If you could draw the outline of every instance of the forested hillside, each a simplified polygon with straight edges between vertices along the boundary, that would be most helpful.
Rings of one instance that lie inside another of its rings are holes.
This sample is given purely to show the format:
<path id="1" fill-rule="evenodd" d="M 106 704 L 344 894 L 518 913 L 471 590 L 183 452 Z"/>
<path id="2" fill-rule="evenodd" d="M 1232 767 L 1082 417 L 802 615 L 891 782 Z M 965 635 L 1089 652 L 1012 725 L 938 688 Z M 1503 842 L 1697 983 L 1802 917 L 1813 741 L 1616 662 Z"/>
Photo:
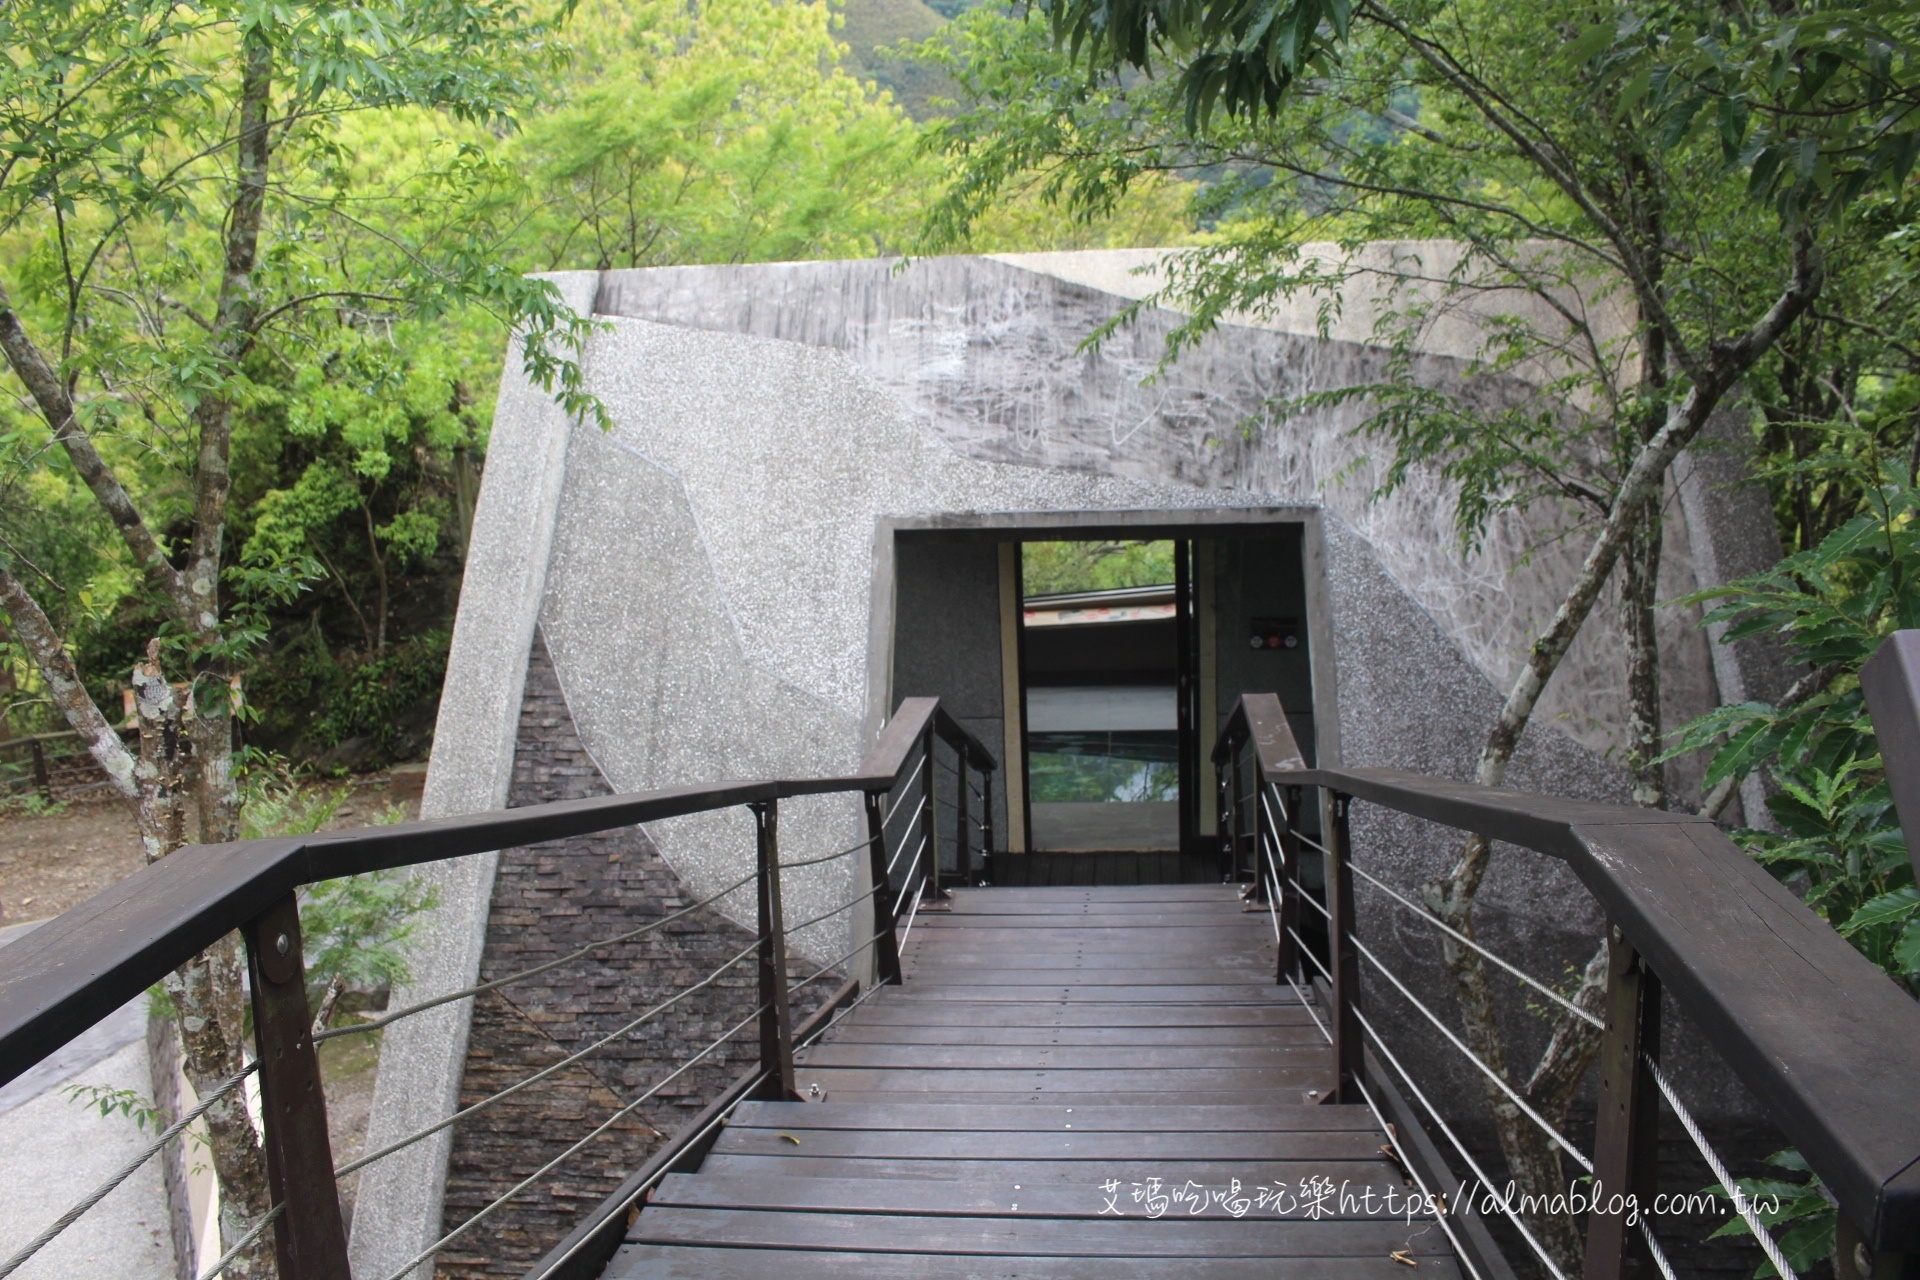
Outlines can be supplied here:
<path id="1" fill-rule="evenodd" d="M 233 683 L 239 741 L 329 771 L 420 756 L 430 733 L 509 320 L 551 322 L 507 282 L 528 271 L 902 254 L 918 244 L 924 211 L 951 166 L 922 141 L 935 96 L 953 93 L 943 71 L 909 53 L 946 19 L 916 0 L 848 0 L 846 8 L 757 0 L 594 0 L 494 47 L 492 79 L 450 93 L 393 85 L 318 39 L 284 75 L 368 75 L 370 83 L 327 102 L 324 82 L 283 89 L 258 240 L 259 328 L 225 358 L 215 349 L 233 210 L 227 130 L 243 88 L 212 71 L 238 35 L 215 14 L 176 29 L 145 5 L 121 11 L 108 37 L 180 40 L 167 67 L 117 65 L 98 25 L 11 10 L 11 118 L 20 129 L 0 223 L 0 270 L 21 323 L 59 367 L 98 450 L 165 554 L 184 565 L 206 497 L 194 489 L 210 362 L 221 362 L 231 461 L 218 590 L 233 616 L 223 636 L 194 638 L 165 598 L 148 592 L 137 556 L 74 458 L 53 449 L 43 408 L 26 396 L 7 402 L 0 536 L 97 706 L 118 721 L 131 672 L 157 636 L 176 680 L 216 650 Z M 1192 226 L 1177 187 L 1151 191 L 1093 227 L 1062 223 L 1019 196 L 971 237 L 988 248 L 1179 241 Z M 9 736 L 63 729 L 68 720 L 15 628 L 0 670 Z M 63 58 L 126 80 L 126 98 L 80 94 L 57 118 L 26 68 Z M 161 84 L 176 95 L 161 112 L 140 97 Z M 502 4 L 485 12 L 521 24 L 532 15 Z M 447 42 L 447 30 L 415 28 L 409 39 Z"/>

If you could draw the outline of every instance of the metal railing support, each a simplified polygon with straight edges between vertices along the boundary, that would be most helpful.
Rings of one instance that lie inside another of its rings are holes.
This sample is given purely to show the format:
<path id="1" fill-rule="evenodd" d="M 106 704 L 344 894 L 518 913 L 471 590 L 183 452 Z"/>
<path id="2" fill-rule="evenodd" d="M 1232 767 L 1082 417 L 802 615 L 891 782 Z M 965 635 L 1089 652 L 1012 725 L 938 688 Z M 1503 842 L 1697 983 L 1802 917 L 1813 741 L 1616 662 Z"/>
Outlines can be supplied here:
<path id="1" fill-rule="evenodd" d="M 995 836 L 995 828 L 993 808 L 993 788 L 994 770 L 989 768 L 982 771 L 982 835 L 983 839 L 982 858 L 982 878 L 988 883 L 992 882 L 994 874 L 994 862 L 998 854 Z"/>
<path id="2" fill-rule="evenodd" d="M 946 902 L 947 898 L 940 886 L 939 819 L 936 778 L 937 767 L 934 725 L 930 718 L 922 740 L 925 762 L 923 782 L 925 807 L 924 832 L 927 843 L 927 865 L 923 871 L 920 895 L 927 905 Z"/>
<path id="3" fill-rule="evenodd" d="M 1242 833 L 1245 809 L 1245 790 L 1240 752 L 1237 746 L 1222 771 L 1220 782 L 1225 808 L 1222 815 L 1221 830 L 1223 836 L 1221 877 L 1223 881 L 1230 881 L 1237 878 L 1239 868 L 1243 860 Z"/>
<path id="4" fill-rule="evenodd" d="M 760 1099 L 793 1100 L 798 1098 L 795 1082 L 783 912 L 781 901 L 777 828 L 777 802 L 765 801 L 751 804 L 757 831 L 757 893 L 759 1027 L 762 1079 L 753 1096 Z"/>
<path id="5" fill-rule="evenodd" d="M 1331 818 L 1324 875 L 1330 910 L 1329 951 L 1333 976 L 1333 1045 L 1335 1086 L 1323 1100 L 1343 1104 L 1361 1104 L 1360 1086 L 1364 1076 L 1362 1029 L 1356 1012 L 1360 997 L 1359 954 L 1354 939 L 1356 917 L 1353 876 L 1350 861 L 1349 795 L 1335 790 L 1329 794 Z"/>
<path id="6" fill-rule="evenodd" d="M 957 782 L 955 826 L 956 836 L 956 882 L 964 886 L 971 883 L 970 818 L 970 792 L 968 780 L 968 760 L 965 750 L 957 750 Z"/>
<path id="7" fill-rule="evenodd" d="M 1291 886 L 1300 883 L 1299 865 L 1300 843 L 1295 824 L 1303 810 L 1303 788 L 1289 785 L 1285 793 L 1286 799 L 1279 844 L 1281 877 L 1279 907 L 1281 935 L 1277 945 L 1276 982 L 1283 983 L 1303 975 L 1296 941 L 1301 925 L 1299 894 Z"/>
<path id="8" fill-rule="evenodd" d="M 1628 1197 L 1650 1206 L 1657 1187 L 1659 1095 L 1646 1060 L 1658 1056 L 1660 983 L 1615 926 L 1610 926 L 1604 1034 L 1598 1056 L 1600 1073 L 1593 1158 L 1595 1203 L 1588 1225 L 1582 1280 L 1637 1280 L 1655 1275 L 1652 1259 L 1640 1229 L 1630 1225 L 1624 1207 Z"/>
<path id="9" fill-rule="evenodd" d="M 885 811 L 885 793 L 870 793 L 865 795 L 865 807 L 869 837 L 871 879 L 874 887 L 875 973 L 875 984 L 900 984 L 902 980 L 897 934 L 897 920 L 892 909 L 896 895 L 890 882 L 884 829 Z"/>
<path id="10" fill-rule="evenodd" d="M 1249 897 L 1251 901 L 1265 906 L 1270 904 L 1270 871 L 1266 862 L 1268 849 L 1278 849 L 1277 815 L 1271 814 L 1263 801 L 1256 761 L 1250 835 L 1246 842 L 1249 857 L 1240 853 L 1240 841 L 1236 830 L 1234 873 L 1237 878 L 1247 868 L 1251 869 L 1253 880 Z M 1237 782 L 1240 775 L 1236 760 L 1235 777 Z"/>
<path id="11" fill-rule="evenodd" d="M 260 1062 L 261 1118 L 271 1200 L 284 1209 L 274 1226 L 280 1280 L 337 1280 L 348 1275 L 346 1243 L 330 1149 L 325 1102 L 307 1001 L 299 912 L 296 898 L 291 892 L 241 929 L 247 947 L 256 1047 Z"/>

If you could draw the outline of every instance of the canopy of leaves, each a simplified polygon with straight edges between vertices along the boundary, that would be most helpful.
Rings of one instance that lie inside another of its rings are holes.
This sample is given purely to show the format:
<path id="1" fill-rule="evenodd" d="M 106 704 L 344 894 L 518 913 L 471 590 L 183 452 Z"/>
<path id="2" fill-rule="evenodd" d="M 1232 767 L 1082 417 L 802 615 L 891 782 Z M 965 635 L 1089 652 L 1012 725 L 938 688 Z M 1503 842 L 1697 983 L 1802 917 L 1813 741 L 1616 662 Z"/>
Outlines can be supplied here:
<path id="1" fill-rule="evenodd" d="M 1819 545 L 1790 556 L 1773 571 L 1698 596 L 1715 604 L 1708 621 L 1728 623 L 1726 641 L 1763 634 L 1781 637 L 1809 670 L 1804 686 L 1811 694 L 1784 707 L 1753 701 L 1722 707 L 1690 723 L 1676 736 L 1675 751 L 1712 748 L 1707 784 L 1761 770 L 1777 789 L 1766 804 L 1781 830 L 1737 832 L 1740 842 L 1780 879 L 1802 885 L 1807 902 L 1876 963 L 1920 995 L 1920 896 L 1858 680 L 1858 670 L 1892 630 L 1920 626 L 1920 497 L 1905 466 L 1830 453 L 1816 464 L 1832 470 L 1869 470 L 1868 509 L 1828 535 Z"/>
<path id="2" fill-rule="evenodd" d="M 1023 591 L 1030 596 L 1172 584 L 1176 580 L 1172 542 L 1164 541 L 1079 541 L 1031 542 L 1022 544 Z"/>

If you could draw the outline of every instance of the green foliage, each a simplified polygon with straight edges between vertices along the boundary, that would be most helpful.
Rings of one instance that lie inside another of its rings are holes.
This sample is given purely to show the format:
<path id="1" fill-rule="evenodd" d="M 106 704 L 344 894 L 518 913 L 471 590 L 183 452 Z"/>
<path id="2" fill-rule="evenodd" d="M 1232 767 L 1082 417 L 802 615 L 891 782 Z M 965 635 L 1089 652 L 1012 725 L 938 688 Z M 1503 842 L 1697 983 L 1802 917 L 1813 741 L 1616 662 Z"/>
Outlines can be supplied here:
<path id="1" fill-rule="evenodd" d="M 308 982 L 316 997 L 337 977 L 350 989 L 367 991 L 404 984 L 410 977 L 408 951 L 418 929 L 420 915 L 438 904 L 437 890 L 414 877 L 385 872 L 321 882 L 301 891 L 301 917 Z"/>
<path id="2" fill-rule="evenodd" d="M 407 953 L 423 913 L 438 904 L 437 890 L 415 877 L 385 871 L 307 885 L 299 893 L 305 967 L 314 1002 L 336 978 L 349 989 L 368 991 L 406 982 L 410 975 Z M 248 759 L 242 773 L 242 836 L 246 838 L 307 834 L 323 829 L 336 818 L 351 791 L 345 786 L 311 785 L 284 758 L 257 756 Z M 374 818 L 377 826 L 399 821 L 405 813 L 396 805 Z"/>
<path id="3" fill-rule="evenodd" d="M 450 633 L 436 630 L 415 638 L 379 658 L 356 658 L 336 665 L 327 694 L 311 726 L 310 741 L 323 746 L 335 746 L 356 735 L 368 735 L 381 747 L 392 745 L 403 731 L 402 714 L 436 694 L 443 680 L 450 643 Z"/>
<path id="4" fill-rule="evenodd" d="M 1173 545 L 1170 541 L 1062 541 L 1022 543 L 1023 589 L 1028 596 L 1170 584 L 1175 581 Z"/>
<path id="5" fill-rule="evenodd" d="M 1787 224 L 1837 211 L 1874 186 L 1900 188 L 1920 147 L 1920 18 L 1901 0 L 1805 0 L 1791 5 L 1731 7 L 1695 5 L 1575 7 L 1550 14 L 1550 37 L 1532 47 L 1535 68 L 1545 79 L 1590 77 L 1600 107 L 1616 120 L 1637 114 L 1657 150 L 1670 151 L 1704 140 L 1721 164 L 1743 171 L 1749 191 L 1772 202 Z M 1475 21 L 1446 22 L 1427 4 L 1352 4 L 1347 0 L 1038 0 L 1055 40 L 1096 77 L 1127 69 L 1170 72 L 1189 132 L 1205 131 L 1216 108 L 1249 121 L 1272 117 L 1339 80 L 1371 27 L 1405 40 L 1408 59 L 1450 57 L 1472 36 Z M 1507 84 L 1482 84 L 1484 94 L 1524 119 Z M 1535 26 L 1520 6 L 1500 5 L 1519 31 Z M 1579 142 L 1566 138 L 1558 162 Z"/>
<path id="6" fill-rule="evenodd" d="M 693 8 L 671 0 L 637 0 L 588 9 L 577 29 L 580 64 L 592 70 L 571 85 L 565 101 L 529 121 L 524 138 L 508 150 L 528 173 L 530 217 L 520 243 L 541 266 L 630 267 L 691 262 L 737 262 L 873 255 L 897 249 L 914 226 L 920 192 L 933 177 L 917 152 L 914 126 L 889 99 L 839 67 L 845 47 L 833 38 L 833 16 L 824 2 L 719 0 Z"/>
<path id="7" fill-rule="evenodd" d="M 61 1092 L 69 1101 L 97 1111 L 104 1119 L 117 1113 L 131 1119 L 140 1130 L 165 1128 L 165 1116 L 154 1103 L 134 1091 L 95 1085 L 69 1084 L 61 1087 Z"/>
<path id="8" fill-rule="evenodd" d="M 488 202 L 515 174 L 499 154 L 500 140 L 557 69 L 553 24 L 515 0 L 292 4 L 78 5 L 26 0 L 0 12 L 0 253 L 5 305 L 74 396 L 82 425 L 166 554 L 179 563 L 196 531 L 228 549 L 218 627 L 183 626 L 179 607 L 159 597 L 19 386 L 0 408 L 0 531 L 9 557 L 80 657 L 94 697 L 115 712 L 117 685 L 151 636 L 163 636 L 174 671 L 204 673 L 193 693 L 202 710 L 217 710 L 229 696 L 224 671 L 248 671 L 303 593 L 328 576 L 352 604 L 378 573 L 348 562 L 327 574 L 319 544 L 370 513 L 369 555 L 405 572 L 428 567 L 453 524 L 414 480 L 446 455 L 446 406 L 465 351 L 448 337 L 490 324 L 477 390 L 483 393 L 506 324 L 520 329 L 527 373 L 577 413 L 599 414 L 570 355 L 591 327 L 563 307 L 551 283 L 525 278 L 502 259 L 506 238 L 524 219 Z M 236 194 L 236 129 L 259 79 L 244 68 L 262 71 L 272 157 L 260 206 Z M 234 406 L 234 530 L 207 527 L 199 479 L 221 455 L 225 404 Z M 260 249 L 240 293 L 227 284 L 227 246 L 257 216 Z M 274 491 L 262 537 L 254 542 L 249 503 Z M 384 648 L 385 600 L 365 627 L 376 655 Z M 484 418 L 457 413 L 465 440 L 484 440 Z"/>
<path id="9" fill-rule="evenodd" d="M 1804 1182 L 1782 1178 L 1736 1179 L 1735 1184 L 1745 1199 L 1754 1203 L 1756 1215 L 1773 1236 L 1796 1274 L 1804 1274 L 1833 1254 L 1837 1225 L 1837 1210 L 1824 1193 L 1820 1181 L 1797 1151 L 1790 1148 L 1771 1155 L 1766 1162 L 1781 1169 L 1806 1175 Z M 1704 1189 L 1728 1203 L 1729 1219 L 1709 1239 L 1753 1235 L 1745 1219 L 1732 1211 L 1732 1198 L 1717 1183 Z M 1760 1280 L 1780 1274 L 1769 1259 L 1753 1273 Z"/>
<path id="10" fill-rule="evenodd" d="M 1803 681 L 1812 693 L 1785 707 L 1756 702 L 1721 707 L 1689 723 L 1676 735 L 1673 752 L 1712 747 L 1707 785 L 1761 770 L 1779 788 L 1767 805 L 1782 832 L 1742 831 L 1735 838 L 1778 878 L 1801 885 L 1807 902 L 1870 959 L 1920 994 L 1920 897 L 1858 680 L 1858 670 L 1892 630 L 1920 625 L 1920 494 L 1899 468 L 1835 452 L 1817 465 L 1853 476 L 1867 488 L 1868 508 L 1812 548 L 1790 556 L 1773 570 L 1693 597 L 1715 603 L 1707 620 L 1728 623 L 1727 642 L 1758 633 L 1777 636 L 1814 672 Z"/>
<path id="11" fill-rule="evenodd" d="M 1063 802 L 1148 802 L 1178 799 L 1178 765 L 1165 761 L 1132 759 L 1120 754 L 1084 754 L 1076 752 L 1035 750 L 1029 758 L 1031 800 L 1036 803 Z"/>
<path id="12" fill-rule="evenodd" d="M 1049 0 L 1028 18 L 975 10 L 941 36 L 963 106 L 934 137 L 957 171 L 929 214 L 932 241 L 957 247 L 1013 193 L 1037 190 L 1047 206 L 1089 224 L 1156 179 L 1198 179 L 1202 243 L 1168 261 L 1161 288 L 1106 330 L 1157 304 L 1186 312 L 1169 345 L 1170 359 L 1224 322 L 1312 302 L 1323 330 L 1365 337 L 1391 353 L 1377 378 L 1272 405 L 1275 416 L 1344 409 L 1387 454 L 1372 470 L 1376 492 L 1390 493 L 1415 472 L 1434 473 L 1458 494 L 1450 516 L 1469 551 L 1503 512 L 1547 501 L 1567 534 L 1606 512 L 1636 452 L 1752 321 L 1766 314 L 1793 273 L 1790 233 L 1804 236 L 1824 270 L 1824 289 L 1848 308 L 1833 325 L 1755 372 L 1760 385 L 1793 384 L 1782 411 L 1798 417 L 1809 401 L 1799 383 L 1861 368 L 1820 345 L 1834 330 L 1899 329 L 1910 311 L 1886 263 L 1910 218 L 1900 158 L 1920 87 L 1911 12 L 1814 3 L 1728 14 L 1698 5 L 1596 11 L 1571 2 L 1341 5 L 1313 0 Z M 1420 376 L 1435 330 L 1466 312 L 1477 330 L 1460 393 Z M 1363 257 L 1363 245 L 1397 244 L 1396 257 Z M 1784 147 L 1798 156 L 1792 176 L 1772 164 Z"/>

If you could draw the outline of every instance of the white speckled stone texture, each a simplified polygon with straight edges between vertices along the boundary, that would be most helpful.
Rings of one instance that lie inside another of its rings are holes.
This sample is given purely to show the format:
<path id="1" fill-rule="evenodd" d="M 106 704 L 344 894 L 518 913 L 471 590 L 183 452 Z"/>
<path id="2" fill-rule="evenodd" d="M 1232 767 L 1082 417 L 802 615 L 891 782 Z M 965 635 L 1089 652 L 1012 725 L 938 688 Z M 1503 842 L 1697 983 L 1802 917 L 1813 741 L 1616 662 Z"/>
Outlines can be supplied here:
<path id="1" fill-rule="evenodd" d="M 874 573 L 878 522 L 940 515 L 1324 506 L 1325 570 L 1308 592 L 1326 605 L 1337 720 L 1322 730 L 1347 762 L 1466 775 L 1505 681 L 1577 567 L 1580 539 L 1539 544 L 1570 515 L 1550 507 L 1497 519 L 1479 556 L 1460 554 L 1447 485 L 1425 473 L 1380 501 L 1378 447 L 1353 438 L 1359 406 L 1275 418 L 1271 402 L 1381 376 L 1385 358 L 1349 326 L 1324 342 L 1297 316 L 1227 327 L 1152 380 L 1175 315 L 1150 311 L 1093 352 L 1081 340 L 1141 291 L 1125 273 L 1152 256 L 1129 252 L 1011 260 L 803 263 L 582 273 L 558 277 L 569 299 L 610 321 L 586 351 L 591 386 L 614 414 L 612 433 L 570 423 L 512 372 L 503 385 L 427 796 L 431 813 L 496 806 L 505 793 L 522 673 L 537 616 L 583 742 L 617 791 L 763 775 L 843 772 L 860 759 L 874 699 Z M 1514 785 L 1609 800 L 1624 797 L 1620 772 L 1607 757 L 1620 731 L 1620 642 L 1608 602 L 1558 675 L 1514 770 Z M 1552 975 L 1582 960 L 1599 923 L 1584 892 L 1557 863 L 1509 849 L 1488 880 L 1482 932 Z M 426 1143 L 364 1188 L 353 1255 L 362 1280 L 383 1275 L 436 1233 L 445 1145 Z M 466 1026 L 462 1009 L 388 1041 L 374 1139 L 450 1107 Z M 461 985 L 476 969 L 492 864 L 480 858 L 443 873 L 443 905 L 421 991 Z M 753 848 L 743 820 L 720 814 L 659 824 L 649 834 L 698 894 L 743 875 Z M 1381 875 L 1408 885 L 1439 870 L 1458 837 L 1410 820 L 1362 812 L 1354 834 Z M 853 803 L 830 797 L 782 806 L 782 845 L 794 860 L 846 847 L 860 834 Z M 1528 392 L 1523 380 L 1464 383 L 1473 320 L 1454 316 L 1416 360 L 1419 378 L 1497 403 Z M 1686 616 L 1667 615 L 1674 718 L 1716 699 L 1710 663 Z M 863 858 L 798 875 L 787 896 L 790 920 L 809 918 L 865 888 Z M 1437 997 L 1433 940 L 1375 902 L 1362 907 L 1367 934 L 1419 964 L 1423 992 Z M 865 911 L 834 916 L 794 938 L 800 954 L 832 960 L 869 927 Z M 1677 513 L 1662 595 L 1693 589 L 1691 510 Z M 1373 1007 L 1432 1059 L 1417 1027 L 1381 1001 Z M 1526 1040 L 1529 1015 L 1516 998 L 1507 1012 Z"/>
<path id="2" fill-rule="evenodd" d="M 1417 468 L 1389 498 L 1376 497 L 1390 448 L 1354 435 L 1369 409 L 1361 402 L 1276 415 L 1271 407 L 1316 392 L 1388 378 L 1387 354 L 1368 343 L 1377 291 L 1362 277 L 1354 306 L 1322 341 L 1311 306 L 1293 306 L 1254 325 L 1228 324 L 1164 369 L 1165 338 L 1181 317 L 1151 308 L 1089 352 L 1082 342 L 1129 301 L 1147 295 L 1159 250 L 1105 250 L 1056 254 L 924 259 L 908 266 L 869 260 L 609 271 L 602 276 L 597 311 L 689 328 L 780 339 L 841 351 L 944 441 L 966 457 L 1072 472 L 1265 496 L 1268 501 L 1322 503 L 1365 536 L 1400 588 L 1428 611 L 1490 681 L 1505 688 L 1579 569 L 1585 542 L 1578 536 L 1554 539 L 1582 514 L 1552 501 L 1495 516 L 1476 555 L 1463 556 L 1453 524 L 1453 489 L 1432 470 Z M 1547 688 L 1538 716 L 1602 755 L 1617 751 L 1625 720 L 1620 687 L 1625 655 L 1609 594 Z M 1470 404 L 1500 405 L 1535 393 L 1525 379 L 1466 375 L 1486 317 L 1450 308 L 1428 327 L 1413 376 Z M 1696 586 L 1682 537 L 1670 546 L 1663 566 L 1662 597 L 1685 595 Z M 1682 717 L 1707 708 L 1701 682 L 1680 674 L 1672 715 Z M 1445 245 L 1379 246 L 1378 255 L 1445 265 Z M 1699 619 L 1697 611 L 1668 609 L 1661 618 L 1676 653 Z M 1699 668 L 1706 656 L 1696 645 L 1684 658 Z"/>
<path id="3" fill-rule="evenodd" d="M 730 778 L 849 772 L 862 756 L 874 526 L 879 517 L 904 514 L 1186 508 L 1243 504 L 1246 495 L 962 458 L 843 353 L 827 348 L 620 319 L 593 342 L 595 385 L 619 424 L 609 437 L 589 425 L 575 428 L 541 627 L 583 740 L 612 786 L 626 791 Z M 705 895 L 746 873 L 753 846 L 727 814 L 656 823 L 649 834 L 697 894 Z M 784 856 L 800 860 L 850 846 L 860 835 L 856 803 L 824 798 L 781 806 Z M 850 859 L 797 873 L 786 904 L 792 920 L 807 920 L 865 889 Z M 823 962 L 849 950 L 854 922 L 843 915 L 795 936 L 795 950 Z"/>
<path id="4" fill-rule="evenodd" d="M 502 808 L 506 801 L 526 666 L 544 587 L 556 508 L 566 465 L 569 419 L 552 399 L 525 379 L 517 342 L 510 346 L 488 449 L 486 476 L 476 510 L 421 812 L 428 819 Z M 369 1151 L 436 1123 L 454 1112 L 466 1051 L 471 1002 L 455 1001 L 396 1024 L 385 1033 L 367 1141 Z M 384 1278 L 437 1238 L 451 1136 L 445 1130 L 367 1168 L 361 1173 L 349 1258 L 356 1276 Z M 416 873 L 434 885 L 440 897 L 410 953 L 414 981 L 392 993 L 395 1008 L 473 984 L 479 972 L 496 856 L 486 853 L 424 866 Z M 593 304 L 595 276 L 575 273 L 554 277 L 567 304 L 583 313 Z M 427 1278 L 432 1264 L 421 1264 L 411 1275 Z"/>

